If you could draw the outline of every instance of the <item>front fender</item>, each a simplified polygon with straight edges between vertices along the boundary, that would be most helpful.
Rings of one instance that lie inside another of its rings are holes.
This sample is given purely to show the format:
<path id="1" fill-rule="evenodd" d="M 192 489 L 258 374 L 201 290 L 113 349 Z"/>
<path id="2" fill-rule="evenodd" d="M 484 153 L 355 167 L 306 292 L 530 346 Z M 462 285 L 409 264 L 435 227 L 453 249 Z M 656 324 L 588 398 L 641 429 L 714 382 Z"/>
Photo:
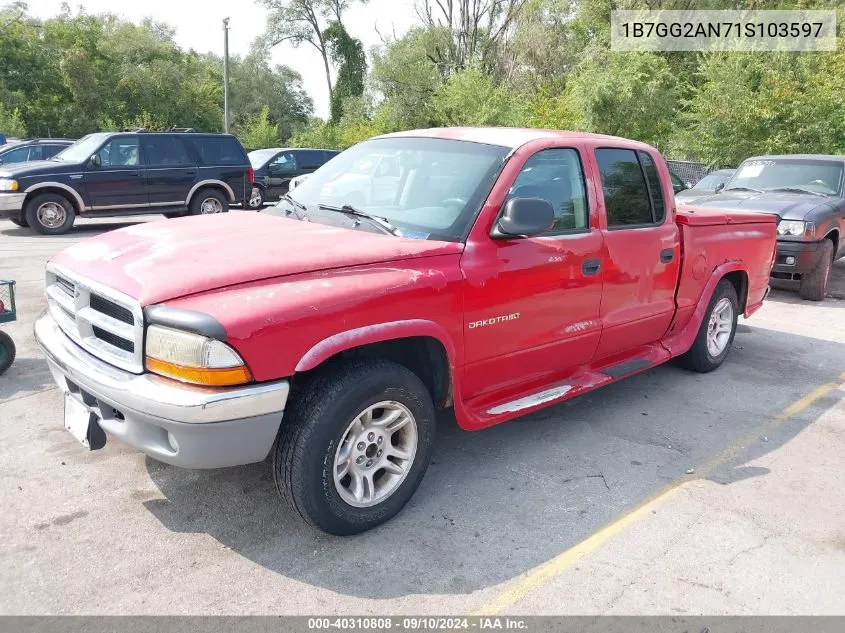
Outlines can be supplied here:
<path id="1" fill-rule="evenodd" d="M 411 319 L 375 324 L 344 331 L 325 338 L 306 352 L 296 365 L 296 372 L 307 371 L 316 367 L 329 358 L 341 352 L 365 345 L 396 339 L 423 336 L 435 338 L 441 343 L 446 351 L 450 366 L 455 369 L 455 349 L 452 341 L 445 329 L 434 321 L 419 319 Z"/>

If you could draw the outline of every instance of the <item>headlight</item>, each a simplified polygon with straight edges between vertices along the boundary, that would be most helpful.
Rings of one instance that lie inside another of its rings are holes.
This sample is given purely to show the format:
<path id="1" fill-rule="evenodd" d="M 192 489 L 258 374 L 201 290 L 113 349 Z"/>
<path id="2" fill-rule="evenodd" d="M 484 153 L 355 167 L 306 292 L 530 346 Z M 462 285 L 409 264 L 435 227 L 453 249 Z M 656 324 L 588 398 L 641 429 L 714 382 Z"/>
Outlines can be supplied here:
<path id="1" fill-rule="evenodd" d="M 777 234 L 783 236 L 803 236 L 805 232 L 805 223 L 801 221 L 781 220 L 777 227 Z"/>
<path id="2" fill-rule="evenodd" d="M 147 328 L 145 351 L 145 363 L 148 370 L 155 373 L 189 383 L 213 386 L 225 386 L 243 384 L 252 381 L 252 376 L 242 358 L 231 347 L 220 341 L 196 334 L 161 326 L 152 325 Z"/>
<path id="3" fill-rule="evenodd" d="M 4 178 L 0 180 L 0 191 L 14 192 L 18 190 L 19 185 L 17 181 L 13 179 L 8 179 Z"/>

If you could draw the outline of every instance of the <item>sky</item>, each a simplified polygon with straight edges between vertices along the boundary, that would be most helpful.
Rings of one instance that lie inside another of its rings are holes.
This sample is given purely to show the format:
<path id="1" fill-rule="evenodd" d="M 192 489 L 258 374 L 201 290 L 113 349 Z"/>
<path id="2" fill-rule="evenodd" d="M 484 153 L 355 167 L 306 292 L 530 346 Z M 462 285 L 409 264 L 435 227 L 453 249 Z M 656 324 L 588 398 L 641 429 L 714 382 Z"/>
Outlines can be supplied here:
<path id="1" fill-rule="evenodd" d="M 93 14 L 110 12 L 137 23 L 147 16 L 176 28 L 175 40 L 183 48 L 222 55 L 223 49 L 222 19 L 230 17 L 229 54 L 246 55 L 252 40 L 263 33 L 267 12 L 252 0 L 79 0 L 69 0 L 71 8 L 83 7 L 86 13 Z M 381 44 L 376 28 L 384 35 L 402 35 L 416 20 L 413 0 L 372 0 L 365 6 L 355 5 L 344 18 L 344 25 L 352 35 L 361 39 L 367 51 L 372 45 Z M 290 66 L 302 75 L 304 88 L 314 101 L 316 115 L 326 118 L 329 110 L 328 95 L 321 57 L 309 43 L 294 49 L 286 43 L 273 49 L 273 62 Z M 62 0 L 26 0 L 31 14 L 43 18 L 55 16 L 61 11 Z"/>

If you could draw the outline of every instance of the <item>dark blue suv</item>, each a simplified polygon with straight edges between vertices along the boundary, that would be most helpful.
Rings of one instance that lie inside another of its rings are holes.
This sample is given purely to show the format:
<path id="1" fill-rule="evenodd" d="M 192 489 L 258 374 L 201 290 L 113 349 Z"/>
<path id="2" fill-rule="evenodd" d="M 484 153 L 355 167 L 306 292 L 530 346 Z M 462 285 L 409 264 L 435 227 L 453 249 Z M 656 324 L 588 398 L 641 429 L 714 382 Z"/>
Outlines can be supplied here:
<path id="1" fill-rule="evenodd" d="M 96 133 L 84 137 L 49 160 L 0 167 L 0 215 L 20 226 L 29 226 L 42 234 L 61 234 L 70 230 L 76 217 L 98 217 L 161 213 L 168 217 L 226 212 L 232 203 L 243 203 L 250 195 L 254 173 L 244 149 L 235 136 L 220 134 L 138 131 L 115 133 Z"/>

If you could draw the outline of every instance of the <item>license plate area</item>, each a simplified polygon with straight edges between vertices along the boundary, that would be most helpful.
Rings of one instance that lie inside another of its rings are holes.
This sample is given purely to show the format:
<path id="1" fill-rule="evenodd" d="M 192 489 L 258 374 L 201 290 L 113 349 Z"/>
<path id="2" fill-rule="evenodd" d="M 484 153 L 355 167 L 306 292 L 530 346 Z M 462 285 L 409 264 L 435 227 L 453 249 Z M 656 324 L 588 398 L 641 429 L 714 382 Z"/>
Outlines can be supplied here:
<path id="1" fill-rule="evenodd" d="M 97 416 L 91 412 L 80 402 L 70 394 L 66 392 L 64 402 L 64 426 L 82 445 L 90 450 L 100 449 L 105 443 L 105 436 L 99 425 Z"/>

